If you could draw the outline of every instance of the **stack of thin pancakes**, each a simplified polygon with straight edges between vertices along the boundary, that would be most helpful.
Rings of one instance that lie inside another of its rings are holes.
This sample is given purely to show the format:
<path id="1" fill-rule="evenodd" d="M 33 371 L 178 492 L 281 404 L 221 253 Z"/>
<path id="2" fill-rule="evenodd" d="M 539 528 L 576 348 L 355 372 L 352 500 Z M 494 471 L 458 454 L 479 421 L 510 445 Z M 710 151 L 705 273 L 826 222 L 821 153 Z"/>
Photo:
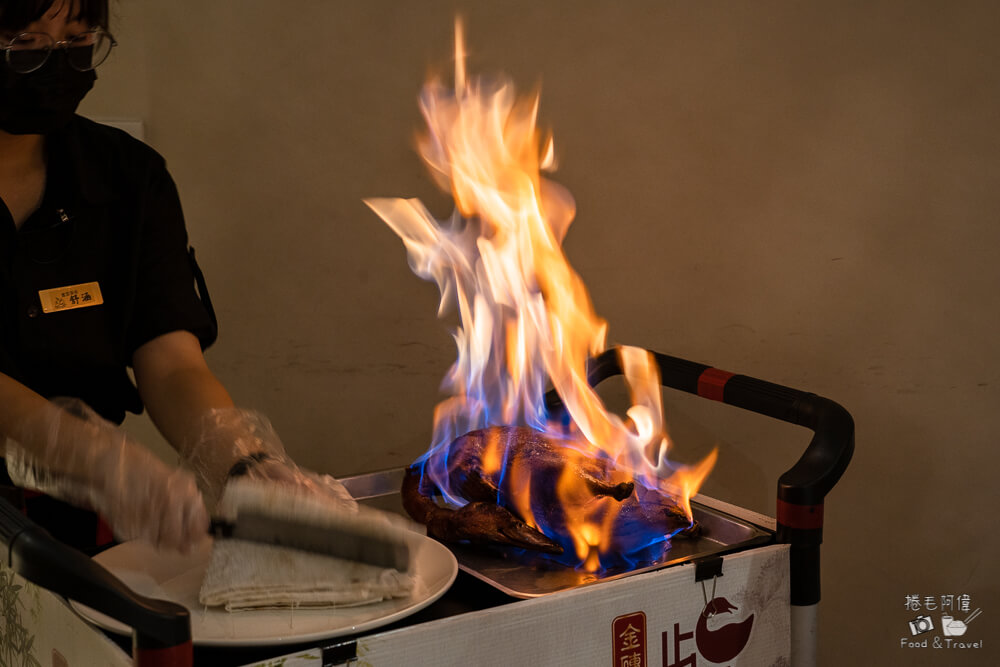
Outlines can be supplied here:
<path id="1" fill-rule="evenodd" d="M 211 606 L 224 606 L 228 611 L 287 607 L 326 608 L 362 605 L 412 595 L 417 581 L 412 567 L 406 572 L 286 547 L 223 537 L 214 541 L 211 557 L 199 594 L 200 603 Z M 237 520 L 240 511 L 253 511 L 308 524 L 318 530 L 335 528 L 341 531 L 355 531 L 382 539 L 405 540 L 413 534 L 414 524 L 398 516 L 361 507 L 348 496 L 342 501 L 320 498 L 289 485 L 257 482 L 241 479 L 229 483 L 217 509 L 217 515 L 230 521 Z"/>

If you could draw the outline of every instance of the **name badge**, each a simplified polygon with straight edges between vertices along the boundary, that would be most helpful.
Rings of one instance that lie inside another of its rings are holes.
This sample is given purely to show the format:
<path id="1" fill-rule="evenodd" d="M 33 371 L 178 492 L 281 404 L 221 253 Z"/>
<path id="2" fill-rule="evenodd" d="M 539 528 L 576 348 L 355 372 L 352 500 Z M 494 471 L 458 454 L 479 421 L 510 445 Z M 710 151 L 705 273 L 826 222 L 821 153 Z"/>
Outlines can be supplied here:
<path id="1" fill-rule="evenodd" d="M 43 313 L 50 313 L 99 305 L 103 303 L 103 299 L 98 282 L 91 282 L 81 284 L 38 291 Z"/>

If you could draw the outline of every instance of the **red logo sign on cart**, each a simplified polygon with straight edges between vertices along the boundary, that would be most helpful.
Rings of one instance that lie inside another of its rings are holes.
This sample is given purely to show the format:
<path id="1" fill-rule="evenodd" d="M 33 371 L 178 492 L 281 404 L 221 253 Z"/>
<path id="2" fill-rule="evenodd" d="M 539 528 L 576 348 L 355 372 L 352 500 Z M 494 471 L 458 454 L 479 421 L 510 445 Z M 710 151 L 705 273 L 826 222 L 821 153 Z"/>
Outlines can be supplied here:
<path id="1" fill-rule="evenodd" d="M 614 619 L 613 624 L 614 667 L 647 667 L 646 654 L 646 618 L 643 612 L 636 613 L 620 616 Z"/>

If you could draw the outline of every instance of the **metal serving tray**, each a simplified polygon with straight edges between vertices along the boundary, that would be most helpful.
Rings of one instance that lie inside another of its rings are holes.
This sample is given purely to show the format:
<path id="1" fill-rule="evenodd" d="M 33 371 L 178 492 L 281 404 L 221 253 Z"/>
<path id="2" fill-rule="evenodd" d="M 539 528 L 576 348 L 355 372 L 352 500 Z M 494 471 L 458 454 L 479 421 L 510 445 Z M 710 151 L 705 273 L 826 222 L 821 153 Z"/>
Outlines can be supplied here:
<path id="1" fill-rule="evenodd" d="M 524 599 L 537 597 L 585 585 L 622 578 L 707 557 L 741 550 L 773 541 L 773 535 L 754 524 L 692 501 L 693 514 L 702 527 L 701 534 L 695 538 L 675 539 L 661 559 L 630 570 L 613 569 L 600 573 L 587 573 L 561 564 L 542 556 L 519 550 L 514 552 L 447 544 L 457 558 L 460 569 L 510 596 Z M 400 492 L 405 469 L 392 469 L 340 479 L 355 498 L 382 509 L 403 513 Z"/>

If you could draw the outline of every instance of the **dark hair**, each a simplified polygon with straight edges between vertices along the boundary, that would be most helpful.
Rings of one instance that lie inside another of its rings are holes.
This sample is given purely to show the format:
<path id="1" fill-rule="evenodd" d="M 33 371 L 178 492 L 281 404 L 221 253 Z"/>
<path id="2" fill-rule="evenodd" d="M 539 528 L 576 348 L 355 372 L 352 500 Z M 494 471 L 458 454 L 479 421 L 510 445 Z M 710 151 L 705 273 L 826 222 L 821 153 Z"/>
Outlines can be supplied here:
<path id="1" fill-rule="evenodd" d="M 19 32 L 33 22 L 39 19 L 54 6 L 62 6 L 68 4 L 73 12 L 71 19 L 80 20 L 91 26 L 96 27 L 108 28 L 108 0 L 0 0 L 0 32 Z"/>

